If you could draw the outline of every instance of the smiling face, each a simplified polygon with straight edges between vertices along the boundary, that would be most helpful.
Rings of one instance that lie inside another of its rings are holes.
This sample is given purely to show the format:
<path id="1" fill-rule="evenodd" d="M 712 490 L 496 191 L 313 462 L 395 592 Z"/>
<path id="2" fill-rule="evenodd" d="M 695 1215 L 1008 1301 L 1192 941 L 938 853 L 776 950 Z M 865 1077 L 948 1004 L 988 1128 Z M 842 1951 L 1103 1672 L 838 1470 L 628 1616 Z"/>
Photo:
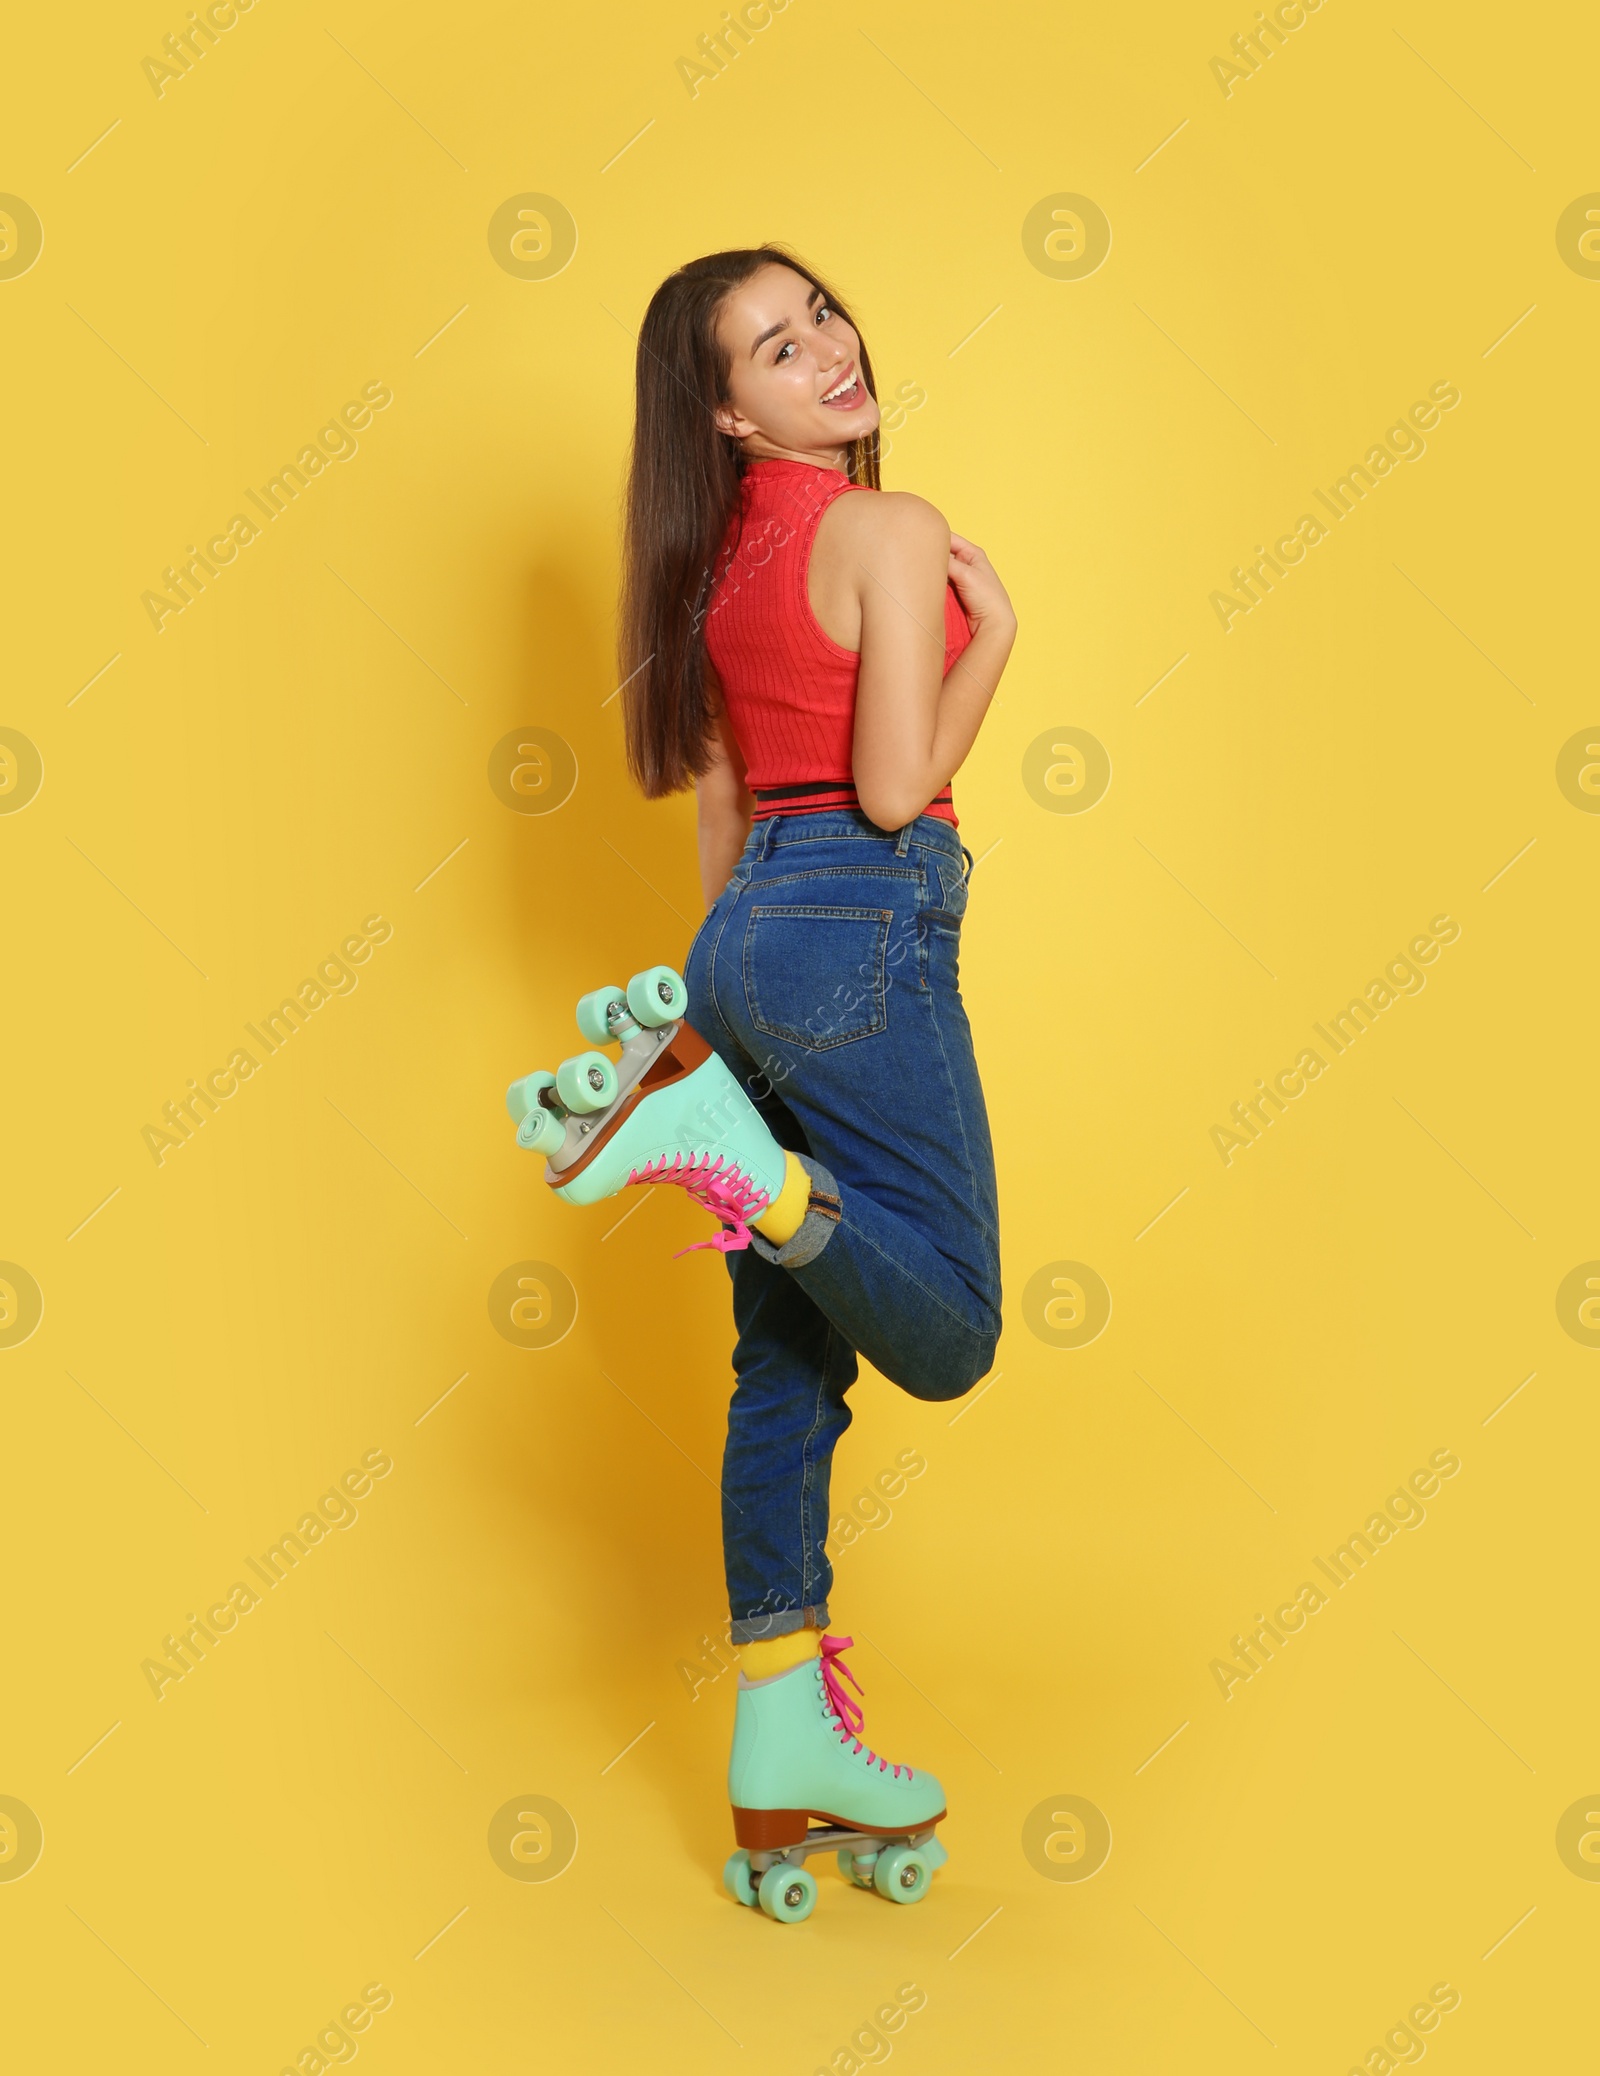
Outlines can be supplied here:
<path id="1" fill-rule="evenodd" d="M 869 434 L 879 424 L 879 412 L 861 371 L 859 337 L 805 277 L 785 265 L 766 265 L 728 295 L 717 318 L 718 337 L 729 356 L 728 401 L 713 413 L 718 429 L 742 441 L 749 460 L 783 458 L 843 469 L 850 443 Z"/>

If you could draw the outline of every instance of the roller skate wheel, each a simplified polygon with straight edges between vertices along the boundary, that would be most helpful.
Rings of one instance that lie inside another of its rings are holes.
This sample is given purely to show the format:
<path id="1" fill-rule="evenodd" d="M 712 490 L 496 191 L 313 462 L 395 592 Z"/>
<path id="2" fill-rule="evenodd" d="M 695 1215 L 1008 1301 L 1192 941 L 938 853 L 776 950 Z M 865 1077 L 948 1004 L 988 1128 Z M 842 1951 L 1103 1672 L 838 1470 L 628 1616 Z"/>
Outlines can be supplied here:
<path id="1" fill-rule="evenodd" d="M 630 980 L 626 993 L 628 1006 L 638 1023 L 648 1028 L 658 1028 L 682 1018 L 687 1006 L 687 989 L 681 976 L 671 967 L 659 966 L 638 973 Z"/>
<path id="2" fill-rule="evenodd" d="M 558 1097 L 569 1111 L 583 1114 L 603 1109 L 617 1097 L 618 1079 L 615 1064 L 606 1054 L 591 1050 L 574 1056 L 562 1062 L 556 1073 L 555 1081 Z"/>
<path id="3" fill-rule="evenodd" d="M 563 1146 L 566 1135 L 565 1121 L 543 1105 L 536 1105 L 522 1120 L 518 1127 L 516 1136 L 519 1147 L 534 1153 L 551 1156 Z"/>
<path id="4" fill-rule="evenodd" d="M 890 1849 L 880 1855 L 873 1871 L 873 1884 L 880 1894 L 898 1903 L 907 1904 L 922 1900 L 931 1882 L 932 1870 L 922 1853 L 908 1845 Z"/>
<path id="5" fill-rule="evenodd" d="M 506 1091 L 506 1105 L 513 1122 L 519 1125 L 533 1110 L 543 1089 L 556 1087 L 556 1076 L 545 1070 L 536 1070 L 513 1082 Z"/>
<path id="6" fill-rule="evenodd" d="M 723 1885 L 734 1901 L 747 1906 L 756 1906 L 757 1896 L 752 1876 L 748 1851 L 740 1849 L 730 1856 L 723 1870 Z"/>
<path id="7" fill-rule="evenodd" d="M 843 1849 L 836 1854 L 837 1864 L 841 1875 L 858 1887 L 869 1889 L 873 1887 L 874 1868 L 877 1855 L 858 1855 L 849 1849 Z"/>
<path id="8" fill-rule="evenodd" d="M 576 1008 L 576 1022 L 581 1035 L 593 1045 L 603 1045 L 622 1033 L 614 1032 L 607 1011 L 613 1008 L 626 1013 L 628 1005 L 625 990 L 615 986 L 604 986 L 581 996 Z"/>
<path id="9" fill-rule="evenodd" d="M 761 1878 L 758 1893 L 759 1904 L 764 1913 L 778 1922 L 789 1923 L 802 1921 L 810 1915 L 816 1903 L 817 1886 L 814 1876 L 803 1866 L 794 1866 L 779 1860 Z"/>

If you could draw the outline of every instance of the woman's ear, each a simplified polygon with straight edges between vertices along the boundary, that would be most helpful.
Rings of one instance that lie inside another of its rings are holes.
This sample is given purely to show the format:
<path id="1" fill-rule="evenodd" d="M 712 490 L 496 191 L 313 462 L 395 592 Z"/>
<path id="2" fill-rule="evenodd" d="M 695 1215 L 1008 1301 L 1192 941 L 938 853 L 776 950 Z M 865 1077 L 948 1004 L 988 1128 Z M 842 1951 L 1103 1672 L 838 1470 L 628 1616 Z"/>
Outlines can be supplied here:
<path id="1" fill-rule="evenodd" d="M 713 421 L 719 431 L 731 437 L 742 438 L 753 429 L 750 422 L 742 417 L 731 405 L 720 405 L 713 409 Z"/>

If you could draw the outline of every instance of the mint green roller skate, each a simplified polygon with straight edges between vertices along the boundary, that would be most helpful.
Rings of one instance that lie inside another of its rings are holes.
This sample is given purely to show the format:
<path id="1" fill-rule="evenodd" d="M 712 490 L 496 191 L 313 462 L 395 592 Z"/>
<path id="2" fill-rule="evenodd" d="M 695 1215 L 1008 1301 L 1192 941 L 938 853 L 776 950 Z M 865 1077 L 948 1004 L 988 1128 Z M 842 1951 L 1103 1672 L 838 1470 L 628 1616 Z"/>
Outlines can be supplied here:
<path id="1" fill-rule="evenodd" d="M 547 1157 L 545 1180 L 566 1202 L 589 1205 L 636 1183 L 679 1185 L 723 1223 L 716 1238 L 695 1244 L 726 1252 L 749 1246 L 750 1225 L 784 1188 L 786 1157 L 735 1076 L 683 1018 L 688 994 L 680 974 L 662 965 L 633 976 L 626 990 L 605 986 L 582 997 L 576 1009 L 579 1029 L 595 1048 L 565 1060 L 554 1074 L 539 1070 L 511 1084 L 506 1099 L 520 1145 Z M 619 1058 L 598 1048 L 620 1040 Z"/>
<path id="2" fill-rule="evenodd" d="M 948 1854 L 933 1829 L 946 1815 L 945 1793 L 934 1775 L 881 1758 L 861 1741 L 861 1706 L 846 1694 L 838 1675 L 857 1683 L 840 1656 L 854 1639 L 822 1636 L 820 1656 L 764 1681 L 746 1682 L 741 1675 L 728 1784 L 738 1847 L 724 1868 L 724 1885 L 735 1899 L 786 1923 L 810 1916 L 818 1886 L 803 1862 L 812 1854 L 832 1850 L 846 1879 L 902 1904 L 921 1900 Z"/>

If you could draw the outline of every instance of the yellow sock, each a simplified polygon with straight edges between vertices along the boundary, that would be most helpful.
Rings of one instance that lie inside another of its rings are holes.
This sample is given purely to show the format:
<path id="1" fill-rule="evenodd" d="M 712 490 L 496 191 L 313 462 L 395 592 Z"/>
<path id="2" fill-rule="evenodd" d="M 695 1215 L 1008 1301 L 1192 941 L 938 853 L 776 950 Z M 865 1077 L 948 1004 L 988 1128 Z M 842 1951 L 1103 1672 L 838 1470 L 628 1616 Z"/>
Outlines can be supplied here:
<path id="1" fill-rule="evenodd" d="M 796 1154 L 785 1150 L 786 1172 L 782 1188 L 759 1218 L 754 1221 L 755 1229 L 774 1245 L 781 1247 L 797 1232 L 805 1217 L 810 1195 L 810 1177 Z"/>
<path id="2" fill-rule="evenodd" d="M 774 1676 L 818 1655 L 820 1634 L 817 1629 L 805 1628 L 774 1638 L 750 1642 L 741 1647 L 740 1669 L 748 1679 L 757 1680 Z"/>

